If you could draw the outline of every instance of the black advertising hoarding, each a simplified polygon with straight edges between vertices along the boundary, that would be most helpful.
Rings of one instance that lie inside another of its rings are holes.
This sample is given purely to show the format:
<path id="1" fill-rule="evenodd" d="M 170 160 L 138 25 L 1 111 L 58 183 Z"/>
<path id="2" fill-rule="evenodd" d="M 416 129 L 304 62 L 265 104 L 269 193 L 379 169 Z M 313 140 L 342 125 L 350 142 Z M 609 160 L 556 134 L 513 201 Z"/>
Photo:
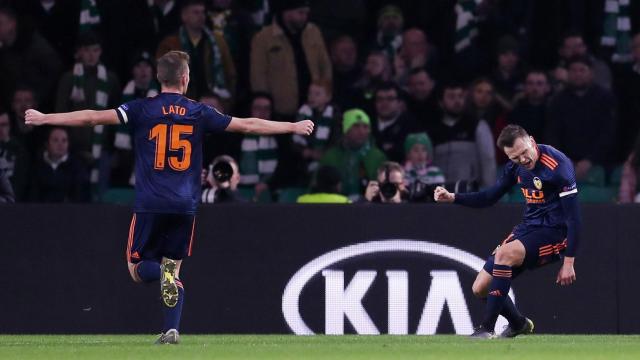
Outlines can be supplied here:
<path id="1" fill-rule="evenodd" d="M 194 255 L 185 261 L 181 275 L 186 291 L 183 331 L 196 333 L 398 334 L 469 333 L 482 317 L 483 303 L 473 297 L 470 288 L 476 273 L 486 257 L 520 219 L 522 208 L 516 205 L 501 205 L 482 211 L 442 205 L 373 206 L 342 206 L 248 205 L 202 208 L 197 219 Z M 157 286 L 134 284 L 129 278 L 124 255 L 131 214 L 129 208 L 110 206 L 87 206 L 22 205 L 0 207 L 0 219 L 3 253 L 9 275 L 1 279 L 11 295 L 2 300 L 0 333 L 150 333 L 159 330 L 161 323 Z M 604 205 L 584 206 L 583 245 L 576 263 L 577 283 L 565 289 L 554 284 L 559 263 L 523 275 L 514 282 L 512 295 L 525 314 L 534 319 L 538 331 L 548 333 L 640 333 L 640 320 L 635 304 L 640 291 L 633 285 L 640 268 L 635 256 L 640 247 L 634 240 L 640 229 L 640 207 Z"/>

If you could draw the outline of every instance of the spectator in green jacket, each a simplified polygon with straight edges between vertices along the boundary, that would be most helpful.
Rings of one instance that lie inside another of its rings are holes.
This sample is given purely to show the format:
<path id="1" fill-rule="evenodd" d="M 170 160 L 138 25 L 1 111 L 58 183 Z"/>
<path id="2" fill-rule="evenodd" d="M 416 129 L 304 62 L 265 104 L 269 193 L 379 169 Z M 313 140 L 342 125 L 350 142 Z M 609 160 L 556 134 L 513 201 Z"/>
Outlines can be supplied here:
<path id="1" fill-rule="evenodd" d="M 369 180 L 373 180 L 377 178 L 377 169 L 386 159 L 384 153 L 374 145 L 370 138 L 370 120 L 368 115 L 363 111 L 359 109 L 352 109 L 345 112 L 343 116 L 342 130 L 344 135 L 342 141 L 336 145 L 329 148 L 319 163 L 322 165 L 331 165 L 336 167 L 340 172 L 343 186 L 342 193 L 353 200 L 359 199 L 365 188 Z"/>

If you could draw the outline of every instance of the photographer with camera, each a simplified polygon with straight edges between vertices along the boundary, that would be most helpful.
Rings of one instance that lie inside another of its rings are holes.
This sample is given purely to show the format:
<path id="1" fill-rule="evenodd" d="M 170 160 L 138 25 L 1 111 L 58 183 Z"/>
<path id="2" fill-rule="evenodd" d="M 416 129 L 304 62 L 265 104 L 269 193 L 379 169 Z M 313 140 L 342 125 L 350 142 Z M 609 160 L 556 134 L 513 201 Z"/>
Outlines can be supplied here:
<path id="1" fill-rule="evenodd" d="M 385 162 L 377 169 L 377 181 L 373 180 L 369 182 L 365 191 L 365 198 L 367 202 L 376 203 L 389 203 L 394 204 L 407 202 L 409 198 L 409 193 L 406 186 L 404 176 L 404 170 L 401 165 L 395 162 Z"/>
<path id="2" fill-rule="evenodd" d="M 247 202 L 240 195 L 237 189 L 240 181 L 240 175 L 236 161 L 231 156 L 225 155 L 221 155 L 213 159 L 208 169 L 203 172 L 203 189 L 201 197 L 202 203 L 222 203 Z"/>

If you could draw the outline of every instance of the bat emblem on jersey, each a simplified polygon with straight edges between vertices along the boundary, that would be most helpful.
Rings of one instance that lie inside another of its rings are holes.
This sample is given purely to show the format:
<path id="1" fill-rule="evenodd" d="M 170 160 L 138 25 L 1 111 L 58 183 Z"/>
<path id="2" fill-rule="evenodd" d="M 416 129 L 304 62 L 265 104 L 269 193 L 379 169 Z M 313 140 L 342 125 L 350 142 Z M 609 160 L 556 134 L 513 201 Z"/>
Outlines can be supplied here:
<path id="1" fill-rule="evenodd" d="M 534 177 L 533 180 L 534 186 L 537 188 L 535 189 L 541 190 L 542 188 L 542 182 L 539 177 Z"/>

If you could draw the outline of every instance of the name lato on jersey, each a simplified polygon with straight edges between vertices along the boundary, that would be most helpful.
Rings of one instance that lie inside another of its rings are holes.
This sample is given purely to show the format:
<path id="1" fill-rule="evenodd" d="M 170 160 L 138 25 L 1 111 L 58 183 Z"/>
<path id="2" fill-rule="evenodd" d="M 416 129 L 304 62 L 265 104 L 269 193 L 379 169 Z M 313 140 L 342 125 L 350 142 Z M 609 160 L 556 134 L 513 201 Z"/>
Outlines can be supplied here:
<path id="1" fill-rule="evenodd" d="M 183 107 L 176 105 L 169 105 L 168 108 L 164 106 L 162 106 L 162 111 L 163 115 L 170 115 L 174 114 L 176 115 L 183 116 L 185 115 L 187 111 L 185 107 Z"/>

